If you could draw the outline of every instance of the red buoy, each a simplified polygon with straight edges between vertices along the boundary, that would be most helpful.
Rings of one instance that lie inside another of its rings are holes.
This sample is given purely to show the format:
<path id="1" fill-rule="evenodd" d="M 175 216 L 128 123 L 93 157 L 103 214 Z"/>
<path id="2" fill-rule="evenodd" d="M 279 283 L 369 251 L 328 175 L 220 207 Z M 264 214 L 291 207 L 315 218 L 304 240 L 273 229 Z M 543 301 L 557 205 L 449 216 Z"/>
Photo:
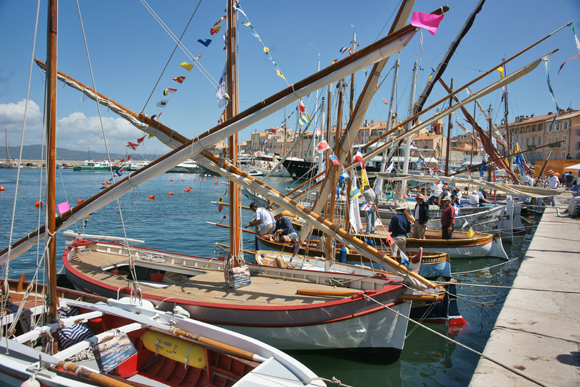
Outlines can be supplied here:
<path id="1" fill-rule="evenodd" d="M 218 185 L 220 183 L 217 181 L 216 180 L 215 185 Z"/>
<path id="2" fill-rule="evenodd" d="M 35 203 L 35 207 L 41 207 L 43 206 L 43 202 L 42 201 L 38 201 Z"/>
<path id="3" fill-rule="evenodd" d="M 107 185 L 111 184 L 110 183 L 110 180 L 107 180 Z"/>
<path id="4" fill-rule="evenodd" d="M 276 181 L 279 181 L 279 178 L 277 178 Z"/>
<path id="5" fill-rule="evenodd" d="M 206 181 L 205 177 L 203 180 L 204 181 Z"/>
<path id="6" fill-rule="evenodd" d="M 196 177 L 195 179 L 194 177 L 194 181 L 197 181 Z"/>
<path id="7" fill-rule="evenodd" d="M 173 178 L 172 177 L 170 181 L 173 182 Z"/>
<path id="8" fill-rule="evenodd" d="M 148 199 L 149 198 L 150 199 L 154 199 L 155 197 L 155 195 L 149 195 Z"/>
<path id="9" fill-rule="evenodd" d="M 171 192 L 169 192 L 168 195 L 170 195 L 170 196 L 174 194 Z"/>
<path id="10" fill-rule="evenodd" d="M 77 202 L 77 204 L 79 204 L 83 202 L 85 200 L 81 199 L 78 199 Z"/>
<path id="11" fill-rule="evenodd" d="M 104 182 L 103 180 L 102 185 L 105 186 L 106 184 L 105 180 Z"/>
<path id="12" fill-rule="evenodd" d="M 4 189 L 3 185 L 0 185 L 0 191 L 3 191 L 1 192 L 5 191 L 5 187 Z"/>
<path id="13" fill-rule="evenodd" d="M 214 179 L 217 179 L 217 176 L 213 176 Z"/>
<path id="14" fill-rule="evenodd" d="M 182 183 L 184 181 L 183 177 L 182 179 Z"/>

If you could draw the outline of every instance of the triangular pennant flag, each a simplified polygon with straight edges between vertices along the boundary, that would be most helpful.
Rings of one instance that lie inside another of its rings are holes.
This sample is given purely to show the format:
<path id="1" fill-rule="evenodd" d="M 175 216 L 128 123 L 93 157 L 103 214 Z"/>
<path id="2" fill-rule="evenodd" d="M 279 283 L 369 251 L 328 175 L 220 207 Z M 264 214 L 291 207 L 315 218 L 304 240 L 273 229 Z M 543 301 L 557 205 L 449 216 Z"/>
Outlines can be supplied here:
<path id="1" fill-rule="evenodd" d="M 340 165 L 340 162 L 338 158 L 334 155 L 330 155 L 329 158 L 332 162 L 333 165 Z"/>
<path id="2" fill-rule="evenodd" d="M 408 267 L 409 263 L 409 259 L 403 251 L 401 250 L 400 252 L 401 264 L 405 266 L 406 267 Z"/>
<path id="3" fill-rule="evenodd" d="M 202 39 L 198 39 L 197 41 L 206 47 L 208 47 L 212 41 L 211 39 L 207 39 L 203 40 Z"/>
<path id="4" fill-rule="evenodd" d="M 500 79 L 503 79 L 504 77 L 504 69 L 503 67 L 502 67 L 495 68 L 497 69 L 495 70 L 500 72 Z"/>
<path id="5" fill-rule="evenodd" d="M 303 100 L 298 100 L 298 105 L 297 107 L 300 113 L 303 114 L 305 113 L 305 106 L 302 101 Z"/>
<path id="6" fill-rule="evenodd" d="M 365 169 L 362 169 L 361 174 L 361 187 L 364 192 L 366 186 L 370 186 L 368 178 Z"/>
<path id="7" fill-rule="evenodd" d="M 247 27 L 251 27 L 252 29 L 252 26 L 250 22 L 243 22 L 241 23 Z"/>
<path id="8" fill-rule="evenodd" d="M 222 27 L 220 26 L 215 26 L 211 28 L 210 29 L 210 35 L 213 35 L 217 33 L 221 30 Z"/>
<path id="9" fill-rule="evenodd" d="M 275 69 L 278 76 L 279 76 L 284 79 L 285 79 L 285 78 L 281 71 L 277 69 Z"/>
<path id="10" fill-rule="evenodd" d="M 185 78 L 184 76 L 181 76 L 171 79 L 181 84 L 181 82 L 182 84 Z"/>
<path id="11" fill-rule="evenodd" d="M 147 135 L 146 135 L 141 138 L 137 139 L 138 144 L 141 144 L 144 140 Z"/>
<path id="12" fill-rule="evenodd" d="M 167 104 L 170 101 L 168 100 L 163 100 L 159 102 L 155 105 L 158 107 L 164 108 Z"/>
<path id="13" fill-rule="evenodd" d="M 158 113 L 160 114 L 156 114 L 152 116 L 151 117 L 152 120 L 158 120 L 162 113 Z"/>
<path id="14" fill-rule="evenodd" d="M 317 151 L 320 152 L 321 152 L 329 148 L 329 144 L 325 141 L 323 140 L 318 144 Z"/>
<path id="15" fill-rule="evenodd" d="M 391 246 L 395 243 L 393 239 L 390 234 L 387 234 L 386 240 L 389 245 L 390 246 Z"/>
<path id="16" fill-rule="evenodd" d="M 564 62 L 563 62 L 558 71 L 558 75 L 560 71 L 564 66 L 567 62 L 573 59 L 580 58 L 580 42 L 577 36 L 575 28 L 573 24 L 574 23 L 571 23 L 567 25 L 570 26 L 572 28 L 574 35 L 576 46 L 579 52 L 579 55 L 574 56 L 568 59 Z"/>
<path id="17" fill-rule="evenodd" d="M 227 14 L 226 16 L 222 16 L 214 25 L 214 27 L 218 25 L 224 20 L 227 18 Z"/>
<path id="18" fill-rule="evenodd" d="M 172 94 L 176 92 L 177 90 L 178 89 L 171 88 L 167 88 L 163 91 L 163 95 L 166 96 L 171 93 Z"/>
<path id="19" fill-rule="evenodd" d="M 321 130 L 317 127 L 316 126 L 315 133 L 315 137 L 317 137 L 321 135 L 322 134 Z"/>
<path id="20" fill-rule="evenodd" d="M 148 137 L 148 139 L 150 139 L 156 136 L 153 135 L 155 134 L 149 134 Z"/>
<path id="21" fill-rule="evenodd" d="M 122 175 L 124 166 L 123 166 L 116 171 L 115 172 L 120 178 Z"/>
<path id="22" fill-rule="evenodd" d="M 362 168 L 365 169 L 364 159 L 363 158 L 362 154 L 359 149 L 355 155 L 355 161 L 361 163 Z"/>
<path id="23" fill-rule="evenodd" d="M 183 62 L 179 65 L 188 71 L 191 71 L 192 68 L 193 70 L 194 64 L 191 64 L 187 62 Z"/>
<path id="24" fill-rule="evenodd" d="M 345 181 L 345 180 L 350 178 L 350 175 L 346 171 L 342 173 L 339 176 L 339 182 L 341 182 Z"/>
<path id="25" fill-rule="evenodd" d="M 343 47 L 340 49 L 340 53 L 343 54 L 349 50 L 349 48 L 347 47 Z"/>
<path id="26" fill-rule="evenodd" d="M 350 199 L 351 201 L 360 196 L 362 195 L 357 187 L 353 187 L 351 190 L 349 197 L 349 201 Z"/>
<path id="27" fill-rule="evenodd" d="M 384 104 L 388 105 L 387 100 L 385 99 L 383 99 Z"/>

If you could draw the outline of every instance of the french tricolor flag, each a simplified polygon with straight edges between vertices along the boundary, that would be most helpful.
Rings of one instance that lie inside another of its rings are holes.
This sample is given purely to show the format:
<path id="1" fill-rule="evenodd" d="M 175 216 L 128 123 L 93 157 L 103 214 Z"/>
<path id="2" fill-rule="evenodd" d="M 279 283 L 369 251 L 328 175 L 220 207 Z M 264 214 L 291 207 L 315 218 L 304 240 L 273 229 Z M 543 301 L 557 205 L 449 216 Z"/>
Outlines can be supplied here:
<path id="1" fill-rule="evenodd" d="M 359 149 L 355 155 L 355 160 L 356 162 L 360 162 L 363 169 L 365 169 L 365 166 L 363 156 Z"/>

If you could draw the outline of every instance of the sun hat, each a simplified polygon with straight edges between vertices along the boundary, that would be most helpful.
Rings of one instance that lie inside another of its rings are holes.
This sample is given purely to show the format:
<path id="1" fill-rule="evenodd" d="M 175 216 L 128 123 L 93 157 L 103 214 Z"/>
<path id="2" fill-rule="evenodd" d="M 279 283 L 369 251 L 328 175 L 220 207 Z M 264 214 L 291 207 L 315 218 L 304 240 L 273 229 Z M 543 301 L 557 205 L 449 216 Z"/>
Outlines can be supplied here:
<path id="1" fill-rule="evenodd" d="M 447 196 L 446 196 L 442 198 L 442 202 L 446 201 L 450 201 L 450 198 Z"/>
<path id="2" fill-rule="evenodd" d="M 424 195 L 420 194 L 418 194 L 417 196 L 416 194 L 416 199 L 424 199 Z"/>
<path id="3" fill-rule="evenodd" d="M 407 210 L 407 207 L 403 205 L 398 205 L 395 209 L 396 211 L 403 210 Z"/>

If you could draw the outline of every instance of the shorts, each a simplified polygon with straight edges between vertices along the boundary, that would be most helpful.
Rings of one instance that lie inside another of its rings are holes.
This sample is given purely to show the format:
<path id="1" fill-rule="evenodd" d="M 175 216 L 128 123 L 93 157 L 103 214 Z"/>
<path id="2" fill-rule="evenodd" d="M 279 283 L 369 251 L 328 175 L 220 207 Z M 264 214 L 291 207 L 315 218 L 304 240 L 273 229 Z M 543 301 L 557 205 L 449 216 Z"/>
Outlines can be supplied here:
<path id="1" fill-rule="evenodd" d="M 286 236 L 291 239 L 298 239 L 298 236 L 296 232 L 292 232 L 294 233 L 291 233 L 287 235 Z"/>

